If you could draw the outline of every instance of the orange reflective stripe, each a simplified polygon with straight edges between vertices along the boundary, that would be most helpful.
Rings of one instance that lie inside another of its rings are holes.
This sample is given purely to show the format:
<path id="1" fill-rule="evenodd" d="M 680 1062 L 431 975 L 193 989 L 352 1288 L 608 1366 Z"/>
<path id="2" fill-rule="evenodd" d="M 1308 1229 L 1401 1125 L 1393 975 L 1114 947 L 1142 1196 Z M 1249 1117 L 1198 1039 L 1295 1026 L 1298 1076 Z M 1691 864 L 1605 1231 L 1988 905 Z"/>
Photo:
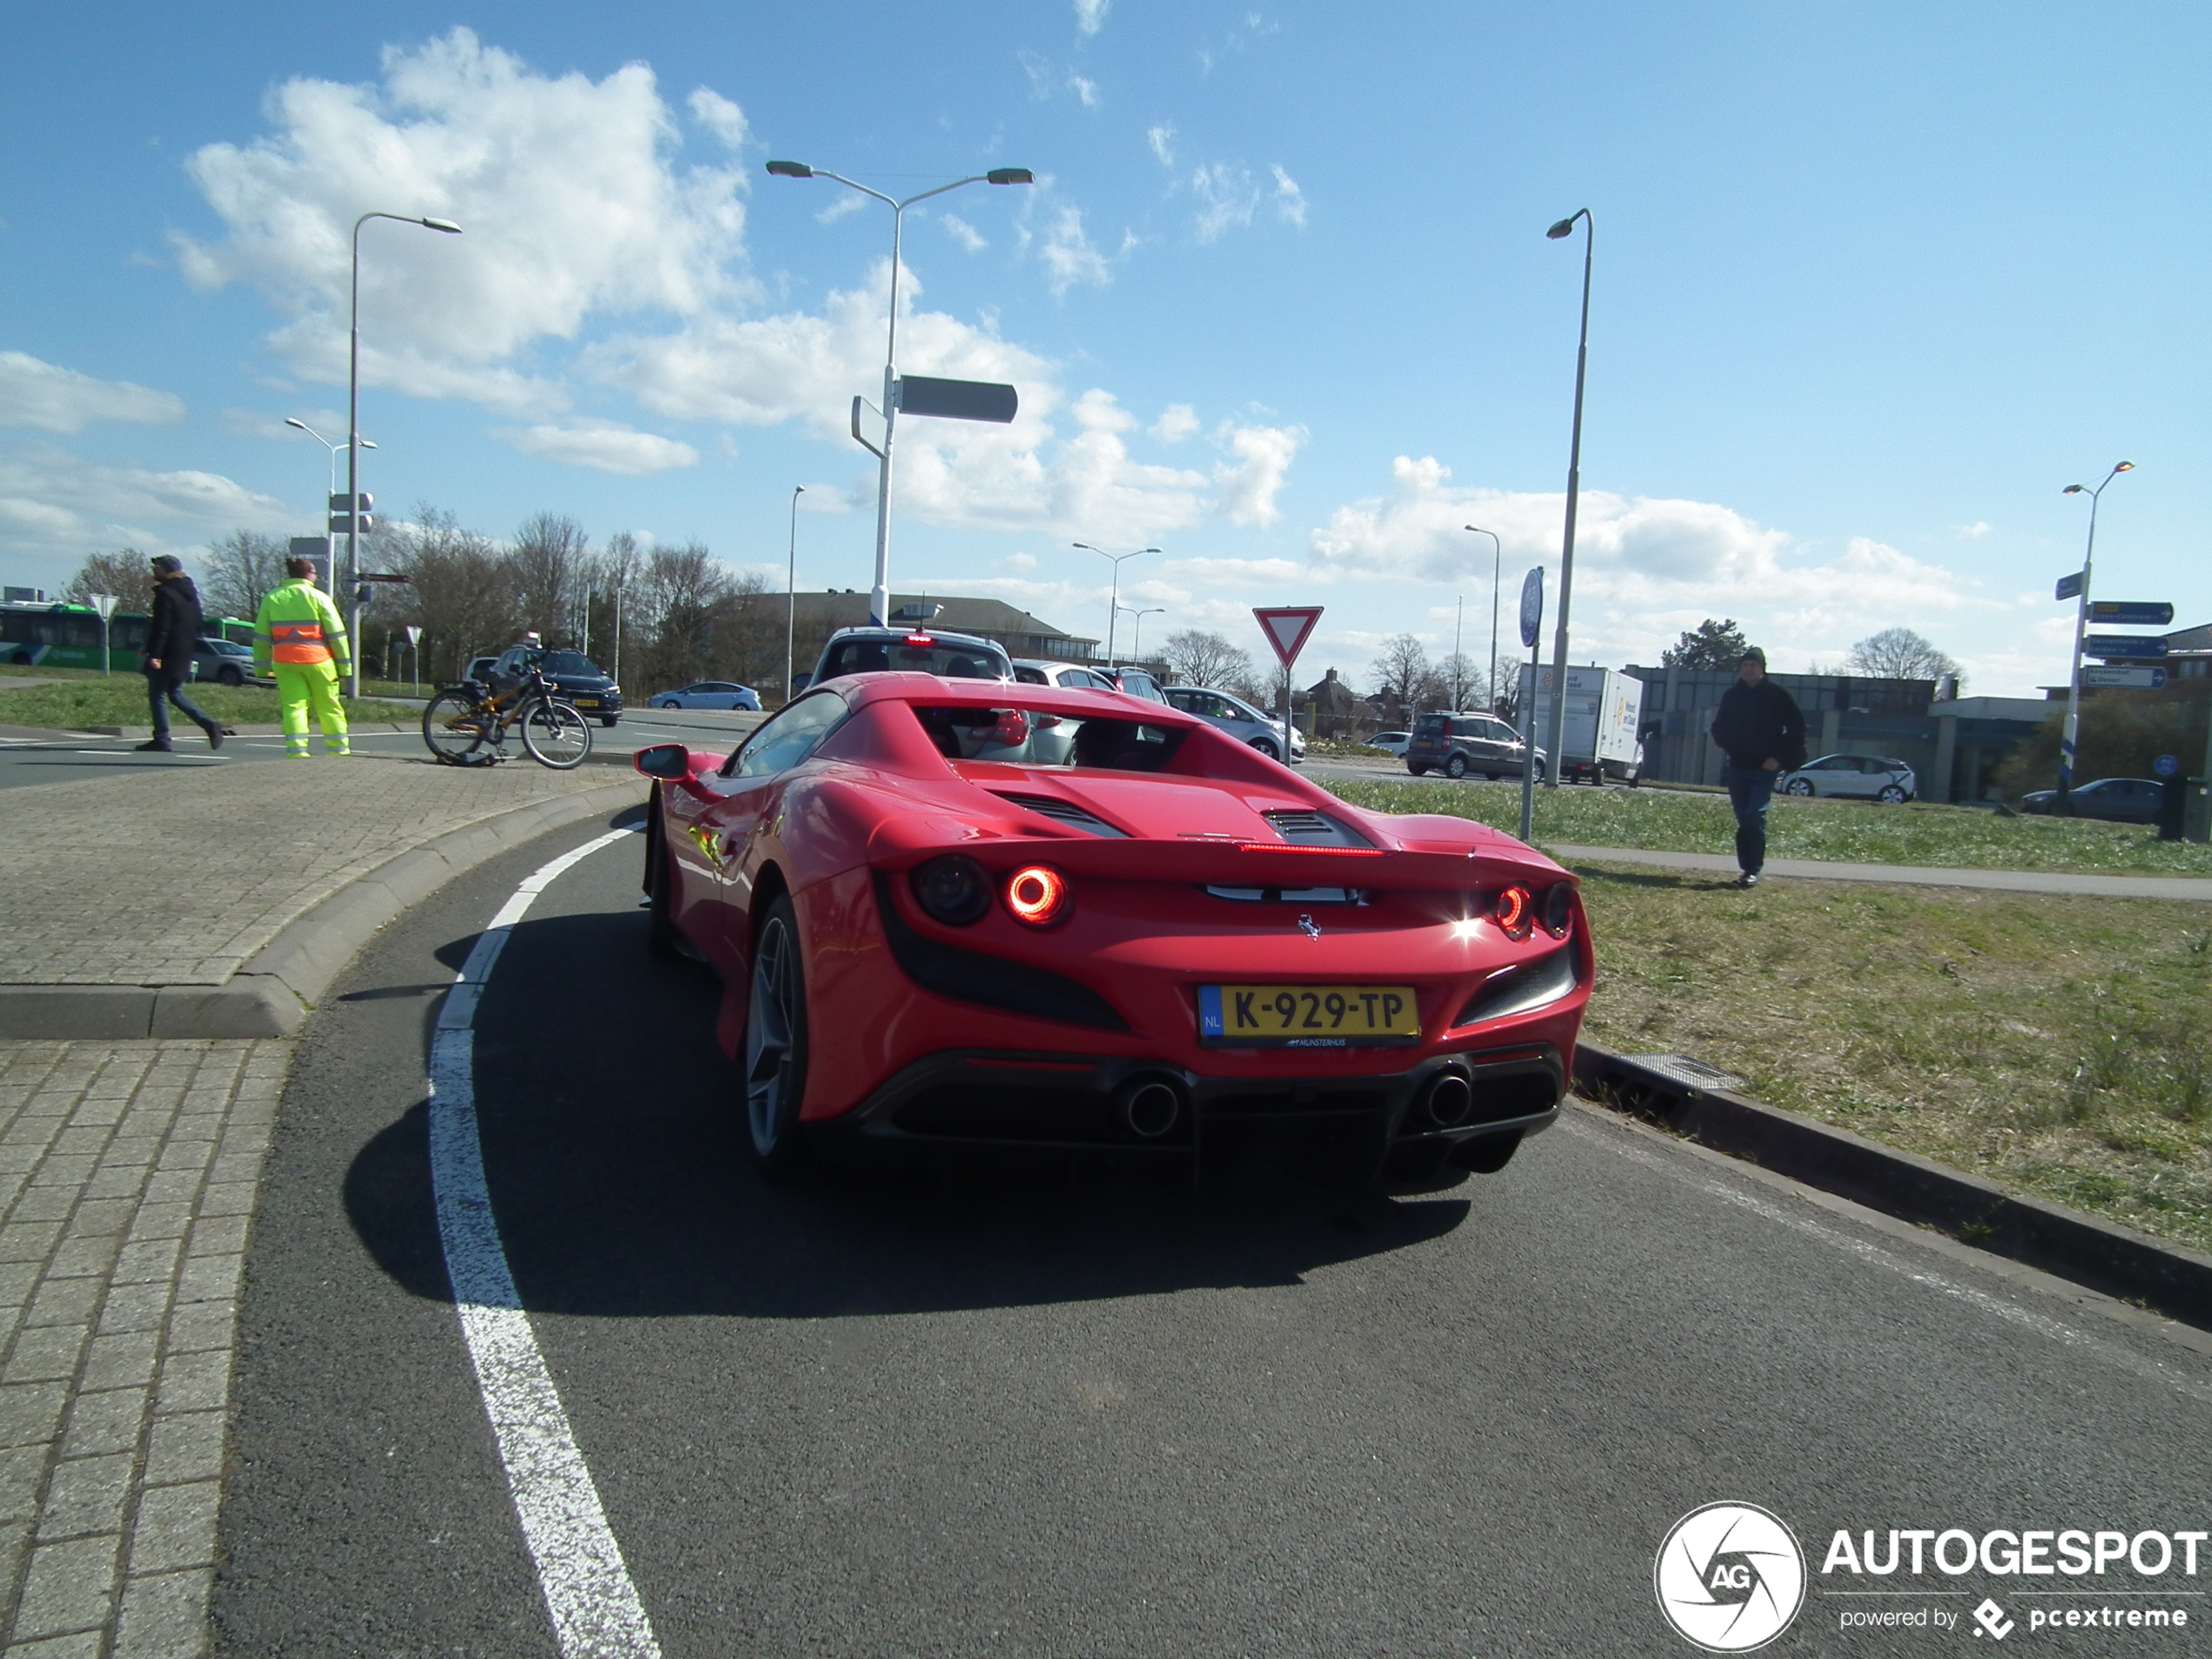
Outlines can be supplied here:
<path id="1" fill-rule="evenodd" d="M 321 663 L 332 660 L 331 654 L 327 648 L 318 643 L 300 644 L 279 644 L 274 648 L 273 657 L 276 663 L 298 665 Z"/>

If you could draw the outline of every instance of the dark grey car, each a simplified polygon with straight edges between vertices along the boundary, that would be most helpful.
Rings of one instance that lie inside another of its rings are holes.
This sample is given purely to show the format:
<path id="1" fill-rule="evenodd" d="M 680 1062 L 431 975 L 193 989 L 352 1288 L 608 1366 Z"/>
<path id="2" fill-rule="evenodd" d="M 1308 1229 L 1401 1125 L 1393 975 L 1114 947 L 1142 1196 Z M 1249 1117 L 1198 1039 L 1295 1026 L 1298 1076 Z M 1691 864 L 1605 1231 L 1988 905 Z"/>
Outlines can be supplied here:
<path id="1" fill-rule="evenodd" d="M 1416 718 L 1404 756 L 1408 772 L 1420 777 L 1433 770 L 1455 779 L 1472 774 L 1487 779 L 1521 777 L 1527 762 L 1528 746 L 1511 726 L 1494 715 L 1477 711 L 1424 713 Z M 1546 774 L 1543 751 L 1536 751 L 1535 774 L 1540 779 Z"/>

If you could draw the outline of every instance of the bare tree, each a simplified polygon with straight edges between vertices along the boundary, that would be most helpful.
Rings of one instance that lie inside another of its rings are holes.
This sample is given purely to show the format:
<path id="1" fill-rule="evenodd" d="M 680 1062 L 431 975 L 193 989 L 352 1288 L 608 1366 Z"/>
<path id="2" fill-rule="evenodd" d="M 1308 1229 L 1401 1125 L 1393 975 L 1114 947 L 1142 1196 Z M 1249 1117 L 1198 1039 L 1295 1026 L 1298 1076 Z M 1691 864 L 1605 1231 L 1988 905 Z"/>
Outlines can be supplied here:
<path id="1" fill-rule="evenodd" d="M 581 593 L 589 541 L 582 528 L 573 518 L 543 510 L 526 519 L 517 531 L 509 563 L 524 627 L 539 631 L 548 643 L 575 643 L 579 618 Z"/>
<path id="2" fill-rule="evenodd" d="M 114 553 L 92 553 L 63 590 L 62 598 L 68 603 L 89 606 L 92 595 L 104 593 L 116 597 L 118 612 L 146 612 L 151 603 L 151 572 L 148 556 L 133 549 L 126 548 Z"/>
<path id="3" fill-rule="evenodd" d="M 1500 658 L 1497 664 L 1495 678 L 1487 684 L 1481 705 L 1512 725 L 1518 711 L 1519 687 L 1521 663 L 1520 658 L 1508 655 Z M 1487 674 L 1487 660 L 1483 673 Z"/>
<path id="4" fill-rule="evenodd" d="M 1476 707 L 1482 698 L 1484 669 L 1463 652 L 1454 652 L 1440 659 L 1435 666 L 1436 677 L 1442 686 L 1447 706 L 1455 711 Z"/>
<path id="5" fill-rule="evenodd" d="M 1844 660 L 1844 669 L 1851 675 L 1870 678 L 1931 680 L 1953 675 L 1963 680 L 1958 664 L 1923 636 L 1900 625 L 1884 630 L 1855 643 Z"/>
<path id="6" fill-rule="evenodd" d="M 211 543 L 206 559 L 205 579 L 199 584 L 204 610 L 208 617 L 255 617 L 263 597 L 286 580 L 284 563 L 290 550 L 287 540 L 241 529 Z"/>
<path id="7" fill-rule="evenodd" d="M 424 663 L 432 678 L 457 679 L 471 658 L 501 650 L 512 642 L 523 627 L 507 555 L 488 538 L 461 528 L 452 513 L 425 504 L 417 507 L 415 524 L 387 539 L 390 563 L 411 579 L 383 620 L 392 626 L 421 625 L 428 651 Z"/>
<path id="8" fill-rule="evenodd" d="M 1186 629 L 1170 635 L 1159 655 L 1170 675 L 1178 683 L 1197 687 L 1226 688 L 1237 680 L 1250 677 L 1254 667 L 1250 655 L 1218 632 Z"/>
<path id="9" fill-rule="evenodd" d="M 1372 675 L 1379 698 L 1402 710 L 1402 718 L 1409 723 L 1418 708 L 1426 700 L 1423 694 L 1432 671 L 1432 664 L 1421 642 L 1411 633 L 1400 633 L 1386 640 L 1372 663 Z"/>

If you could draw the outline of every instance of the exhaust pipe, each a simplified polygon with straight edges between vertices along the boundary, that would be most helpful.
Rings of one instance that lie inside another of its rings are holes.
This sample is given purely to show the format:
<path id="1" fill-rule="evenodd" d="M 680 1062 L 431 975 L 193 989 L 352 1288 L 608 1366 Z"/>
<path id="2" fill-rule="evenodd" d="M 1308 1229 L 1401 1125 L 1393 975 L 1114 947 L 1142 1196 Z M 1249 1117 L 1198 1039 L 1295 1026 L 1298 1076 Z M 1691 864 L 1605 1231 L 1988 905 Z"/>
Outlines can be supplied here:
<path id="1" fill-rule="evenodd" d="M 1172 1131 L 1180 1121 L 1184 1106 L 1183 1093 L 1178 1084 L 1168 1079 L 1157 1076 L 1136 1078 L 1123 1088 L 1118 1103 L 1118 1114 L 1123 1124 L 1132 1136 L 1141 1140 L 1157 1140 Z"/>
<path id="2" fill-rule="evenodd" d="M 1428 1117 L 1439 1129 L 1451 1129 L 1466 1119 L 1473 1109 L 1474 1101 L 1474 1091 L 1468 1079 L 1459 1072 L 1447 1070 L 1440 1075 L 1431 1083 L 1425 1096 L 1424 1105 Z"/>

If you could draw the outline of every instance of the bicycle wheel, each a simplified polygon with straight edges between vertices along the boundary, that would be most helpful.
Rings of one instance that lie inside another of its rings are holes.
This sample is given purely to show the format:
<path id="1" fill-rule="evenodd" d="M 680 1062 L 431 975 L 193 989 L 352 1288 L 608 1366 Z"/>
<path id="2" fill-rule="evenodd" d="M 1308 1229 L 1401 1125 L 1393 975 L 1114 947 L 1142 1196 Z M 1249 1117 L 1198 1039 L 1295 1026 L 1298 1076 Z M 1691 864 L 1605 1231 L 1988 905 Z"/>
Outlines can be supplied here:
<path id="1" fill-rule="evenodd" d="M 422 733 L 427 745 L 441 762 L 455 765 L 469 765 L 483 745 L 489 718 L 473 693 L 450 688 L 437 694 L 426 708 L 422 722 Z"/>
<path id="2" fill-rule="evenodd" d="M 567 704 L 540 698 L 532 701 L 523 712 L 519 729 L 524 747 L 534 759 L 550 769 L 568 770 L 580 765 L 591 751 L 592 737 L 590 725 L 577 710 Z"/>

